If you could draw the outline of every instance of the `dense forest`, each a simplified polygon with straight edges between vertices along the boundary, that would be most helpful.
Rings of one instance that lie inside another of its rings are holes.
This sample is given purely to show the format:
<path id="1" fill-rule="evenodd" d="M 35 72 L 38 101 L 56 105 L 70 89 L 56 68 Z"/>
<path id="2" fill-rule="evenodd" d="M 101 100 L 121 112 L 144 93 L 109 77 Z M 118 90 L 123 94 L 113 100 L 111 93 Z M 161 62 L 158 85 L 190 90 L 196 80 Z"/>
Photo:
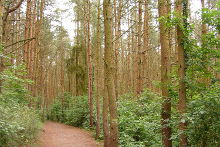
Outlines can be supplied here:
<path id="1" fill-rule="evenodd" d="M 39 145 L 38 141 L 42 133 L 47 133 L 48 129 L 44 128 L 45 124 L 52 128 L 55 123 L 73 126 L 71 132 L 79 128 L 89 131 L 96 140 L 97 146 L 112 147 L 190 147 L 220 147 L 220 0 L 65 0 L 65 5 L 63 0 L 0 0 L 0 147 L 20 147 L 31 146 L 50 147 L 95 146 L 89 143 L 85 145 L 69 144 L 48 144 L 52 140 L 43 137 L 46 145 Z M 53 140 L 63 139 L 67 141 L 76 140 L 64 134 L 66 130 L 62 129 L 58 134 L 64 133 Z M 64 16 L 62 15 L 68 11 L 72 21 L 68 25 Z M 57 5 L 63 5 L 64 9 L 58 8 Z"/>

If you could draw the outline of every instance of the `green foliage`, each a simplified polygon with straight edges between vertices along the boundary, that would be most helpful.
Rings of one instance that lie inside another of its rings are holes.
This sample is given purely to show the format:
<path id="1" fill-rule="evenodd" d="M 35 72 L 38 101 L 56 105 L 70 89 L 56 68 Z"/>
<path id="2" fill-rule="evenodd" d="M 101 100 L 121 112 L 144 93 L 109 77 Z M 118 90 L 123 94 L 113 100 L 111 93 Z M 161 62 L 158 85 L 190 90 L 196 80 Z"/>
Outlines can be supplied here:
<path id="1" fill-rule="evenodd" d="M 219 121 L 219 111 L 220 105 L 219 101 L 220 93 L 220 86 L 218 83 L 219 79 L 215 75 L 220 73 L 219 65 L 220 53 L 220 43 L 219 38 L 217 34 L 220 32 L 219 27 L 219 20 L 220 12 L 215 8 L 211 10 L 205 8 L 202 13 L 203 23 L 207 24 L 212 30 L 200 37 L 202 42 L 200 42 L 192 37 L 195 35 L 194 26 L 189 24 L 187 28 L 182 27 L 183 24 L 180 20 L 183 18 L 176 17 L 175 13 L 171 20 L 162 19 L 166 22 L 167 27 L 173 27 L 177 25 L 181 28 L 184 34 L 184 43 L 186 67 L 186 75 L 185 80 L 187 88 L 187 107 L 188 109 L 184 119 L 187 123 L 188 127 L 186 132 L 181 132 L 178 130 L 179 122 L 179 114 L 177 109 L 178 99 L 178 86 L 174 86 L 177 82 L 178 77 L 176 67 L 173 67 L 171 76 L 172 84 L 170 88 L 170 94 L 172 98 L 172 120 L 171 124 L 172 130 L 172 138 L 174 146 L 179 146 L 179 134 L 184 133 L 188 136 L 189 144 L 192 146 L 215 146 L 219 146 L 219 132 L 220 128 Z"/>
<path id="2" fill-rule="evenodd" d="M 158 147 L 162 146 L 161 143 L 161 133 L 160 129 L 161 125 L 160 117 L 161 107 L 160 109 L 161 103 L 161 98 L 147 90 L 143 93 L 142 94 L 138 100 L 134 100 L 134 97 L 131 95 L 127 95 L 126 97 L 120 98 L 120 100 L 118 104 L 119 118 L 119 123 L 120 141 L 120 145 L 126 147 L 136 147 L 153 146 Z"/>
<path id="3" fill-rule="evenodd" d="M 57 98 L 50 108 L 50 114 L 49 118 L 52 120 L 57 121 L 70 125 L 78 127 L 82 127 L 84 122 L 88 121 L 88 117 L 89 113 L 88 107 L 87 96 L 79 96 L 73 97 L 66 93 L 64 96 L 60 97 Z"/>
<path id="4" fill-rule="evenodd" d="M 191 145 L 198 146 L 216 147 L 219 146 L 220 138 L 219 133 L 220 135 L 220 118 L 219 120 L 220 112 L 220 98 L 219 100 L 220 94 L 220 86 L 219 84 L 215 84 L 206 90 L 201 93 L 197 95 L 194 95 L 193 98 L 194 100 L 190 102 L 187 116 L 189 124 L 188 127 L 187 133 L 189 137 L 189 141 Z"/>
<path id="5" fill-rule="evenodd" d="M 16 101 L 18 103 L 28 103 L 28 101 L 32 98 L 30 95 L 30 93 L 25 87 L 26 84 L 30 84 L 33 83 L 29 80 L 23 78 L 26 74 L 25 69 L 23 65 L 18 65 L 20 66 L 13 66 L 5 70 L 1 73 L 0 78 L 1 79 L 3 80 L 3 93 L 4 97 L 10 97 L 9 101 L 10 100 Z M 9 100 L 7 99 L 6 99 L 7 101 Z"/>
<path id="6" fill-rule="evenodd" d="M 12 103 L 11 101 L 10 103 L 0 102 L 0 146 L 7 147 L 19 147 L 19 146 L 31 143 L 35 138 L 38 134 L 40 126 L 41 128 L 41 123 L 39 117 L 34 110 L 31 109 L 26 106 L 21 105 L 16 102 Z"/>
<path id="7" fill-rule="evenodd" d="M 71 49 L 71 54 L 70 58 L 66 60 L 66 65 L 68 74 L 70 75 L 74 74 L 76 77 L 77 96 L 78 95 L 82 95 L 86 93 L 87 89 L 87 77 L 86 60 L 86 55 L 85 48 L 81 45 L 77 45 L 79 46 L 73 46 L 72 51 Z"/>
<path id="8" fill-rule="evenodd" d="M 30 97 L 29 92 L 25 87 L 25 84 L 30 83 L 32 83 L 28 80 L 26 80 L 22 78 L 25 74 L 25 70 L 24 70 L 23 66 L 13 66 L 1 73 L 0 77 L 3 81 L 3 90 L 1 94 L 0 95 L 0 146 L 7 147 L 14 147 L 23 146 L 33 141 L 39 131 L 40 126 L 41 122 L 38 115 L 35 110 L 31 109 L 32 108 L 27 107 L 28 102 Z"/>
<path id="9" fill-rule="evenodd" d="M 219 10 L 220 6 L 220 2 L 217 2 L 216 4 L 216 8 L 212 9 L 208 9 L 206 8 L 202 10 L 203 23 L 207 23 L 209 25 L 213 27 L 220 32 L 220 12 Z"/>
<path id="10" fill-rule="evenodd" d="M 220 73 L 220 43 L 219 39 L 220 27 L 220 5 L 218 4 L 214 9 L 202 9 L 202 15 L 203 23 L 209 26 L 209 32 L 203 35 L 200 40 L 194 36 L 198 33 L 194 29 L 194 25 L 187 23 L 187 18 L 175 12 L 172 13 L 167 16 L 159 18 L 166 26 L 168 28 L 172 28 L 177 27 L 183 31 L 183 40 L 182 44 L 185 52 L 186 72 L 185 80 L 187 89 L 187 112 L 182 120 L 187 121 L 188 126 L 186 132 L 179 132 L 179 113 L 177 108 L 178 104 L 178 82 L 179 80 L 177 72 L 179 67 L 174 65 L 171 70 L 169 88 L 169 94 L 172 100 L 172 119 L 169 125 L 172 127 L 172 134 L 173 146 L 179 146 L 179 137 L 181 133 L 185 133 L 188 138 L 190 146 L 200 146 L 215 147 L 219 146 L 220 138 L 219 136 L 220 132 L 220 98 L 220 86 L 218 81 L 220 80 L 216 75 Z M 158 147 L 162 146 L 161 137 L 161 112 L 162 98 L 146 90 L 137 100 L 132 94 L 127 94 L 118 98 L 119 126 L 119 133 L 120 137 L 119 142 L 122 147 L 136 147 L 153 146 Z M 83 127 L 88 126 L 89 114 L 88 104 L 86 96 L 76 97 L 65 95 L 62 99 L 62 97 L 57 98 L 51 108 L 51 112 L 50 116 L 52 120 L 56 120 L 70 125 Z M 79 80 L 79 85 L 85 85 L 81 80 L 85 79 L 85 63 L 76 64 L 76 57 L 81 57 L 81 60 L 85 61 L 85 53 L 81 51 L 82 47 L 77 46 L 73 48 L 71 58 L 67 61 L 68 73 L 75 73 Z M 75 9 L 81 9 L 78 0 Z M 81 35 L 78 41 L 83 39 Z"/>

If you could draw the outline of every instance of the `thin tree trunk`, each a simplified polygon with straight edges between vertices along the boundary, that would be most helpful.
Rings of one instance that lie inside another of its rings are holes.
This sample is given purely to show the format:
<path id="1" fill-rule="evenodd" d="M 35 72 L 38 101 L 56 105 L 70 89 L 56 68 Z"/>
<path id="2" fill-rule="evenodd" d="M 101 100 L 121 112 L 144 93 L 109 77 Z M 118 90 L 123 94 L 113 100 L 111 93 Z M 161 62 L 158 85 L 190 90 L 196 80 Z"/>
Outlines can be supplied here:
<path id="1" fill-rule="evenodd" d="M 150 89 L 150 73 L 149 68 L 150 70 L 149 66 L 150 60 L 150 50 L 149 41 L 150 43 L 149 36 L 149 23 L 150 19 L 149 10 L 148 11 L 149 7 L 149 0 L 145 0 L 144 4 L 145 6 L 144 23 L 144 35 L 143 39 L 144 43 L 143 56 L 144 54 L 143 61 L 143 68 L 142 66 L 144 73 L 144 79 L 143 81 L 147 88 Z"/>
<path id="2" fill-rule="evenodd" d="M 31 8 L 32 0 L 27 0 L 26 13 L 26 18 L 25 27 L 25 31 L 24 38 L 26 39 L 30 38 L 31 28 Z M 29 42 L 25 44 L 24 49 L 24 55 L 23 59 L 26 66 L 27 71 L 28 73 L 28 77 L 29 75 L 29 56 L 30 50 L 29 52 L 30 48 L 30 42 Z"/>
<path id="3" fill-rule="evenodd" d="M 0 3 L 0 43 L 1 49 L 3 46 L 3 13 L 4 9 L 3 4 L 3 0 L 1 0 Z M 0 57 L 0 73 L 3 72 L 3 59 L 4 58 Z M 0 93 L 2 93 L 2 80 L 0 80 Z"/>
<path id="4" fill-rule="evenodd" d="M 118 69 L 119 65 L 119 56 L 118 58 L 119 54 L 119 31 L 118 31 L 119 29 L 117 23 L 118 25 L 118 21 L 120 24 L 120 20 L 118 20 L 117 13 L 117 5 L 116 0 L 114 0 L 114 25 L 113 27 L 115 39 L 113 43 L 113 45 L 115 52 L 115 72 L 114 76 L 115 75 L 114 79 L 115 85 L 115 90 L 116 96 L 118 96 L 119 88 L 119 81 L 118 83 L 119 77 L 119 67 Z"/>
<path id="5" fill-rule="evenodd" d="M 96 74 L 95 72 L 96 76 L 96 112 L 97 110 L 96 119 L 96 139 L 98 139 L 100 135 L 100 105 L 101 89 L 101 85 L 99 84 L 101 84 L 100 80 L 101 76 L 101 69 L 100 65 L 101 65 L 100 61 L 101 45 L 101 29 L 100 31 L 101 25 L 101 21 L 100 23 L 101 19 L 100 14 L 101 13 L 100 0 L 98 0 L 98 9 L 97 26 L 97 39 L 96 46 L 97 44 L 95 56 L 96 58 Z"/>
<path id="6" fill-rule="evenodd" d="M 88 97 L 89 101 L 90 117 L 90 127 L 93 127 L 94 124 L 93 119 L 93 105 L 92 90 L 92 57 L 91 46 L 90 31 L 90 0 L 87 0 L 87 6 L 88 10 L 87 15 L 87 36 L 88 34 L 87 39 L 87 59 L 88 75 Z"/>
<path id="7" fill-rule="evenodd" d="M 136 60 L 137 62 L 137 79 L 136 94 L 139 95 L 140 95 L 140 94 L 142 90 L 142 58 L 141 60 L 142 54 L 142 0 L 139 0 L 139 7 L 138 14 L 139 12 L 138 28 L 138 47 Z"/>

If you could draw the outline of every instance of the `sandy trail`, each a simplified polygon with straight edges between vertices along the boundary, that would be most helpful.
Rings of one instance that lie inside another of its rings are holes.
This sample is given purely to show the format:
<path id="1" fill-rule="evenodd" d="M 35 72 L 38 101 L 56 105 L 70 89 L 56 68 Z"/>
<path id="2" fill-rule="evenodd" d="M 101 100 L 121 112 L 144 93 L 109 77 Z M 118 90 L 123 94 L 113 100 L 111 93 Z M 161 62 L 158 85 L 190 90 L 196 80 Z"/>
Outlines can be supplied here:
<path id="1" fill-rule="evenodd" d="M 53 122 L 47 122 L 44 124 L 44 128 L 40 137 L 39 146 L 40 147 L 100 147 L 97 142 L 93 139 L 90 133 L 84 130 L 77 128 L 76 128 L 62 124 Z"/>

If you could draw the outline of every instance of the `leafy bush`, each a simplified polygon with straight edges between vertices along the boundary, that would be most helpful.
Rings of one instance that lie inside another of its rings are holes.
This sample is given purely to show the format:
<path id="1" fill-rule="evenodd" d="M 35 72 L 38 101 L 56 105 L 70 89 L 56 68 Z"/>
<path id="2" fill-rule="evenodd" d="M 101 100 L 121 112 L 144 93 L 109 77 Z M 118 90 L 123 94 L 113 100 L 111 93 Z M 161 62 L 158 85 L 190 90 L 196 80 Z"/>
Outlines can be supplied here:
<path id="1" fill-rule="evenodd" d="M 189 123 L 187 133 L 189 137 L 189 141 L 191 145 L 198 146 L 203 146 L 212 147 L 219 146 L 220 140 L 220 135 L 219 137 L 220 131 L 220 89 L 220 85 L 216 84 L 199 95 L 195 96 L 194 95 L 194 99 L 191 103 L 190 101 L 188 117 Z"/>
<path id="2" fill-rule="evenodd" d="M 73 97 L 68 94 L 64 94 L 64 96 L 62 97 L 58 97 L 55 101 L 51 106 L 50 109 L 50 114 L 49 118 L 52 120 L 62 122 L 66 124 L 78 127 L 82 127 L 84 122 L 88 121 L 88 117 L 89 113 L 88 107 L 87 96 L 77 96 Z M 63 100 L 63 104 L 62 102 Z"/>
<path id="3" fill-rule="evenodd" d="M 119 97 L 118 100 L 119 126 L 119 143 L 121 147 L 144 147 L 148 146 L 157 147 L 162 147 L 161 124 L 161 109 L 162 101 L 161 97 L 147 90 L 142 93 L 140 97 L 135 99 L 135 97 L 131 94 L 127 94 Z M 220 89 L 218 83 L 205 90 L 201 93 L 196 95 L 194 94 L 189 102 L 188 109 L 186 116 L 188 123 L 187 134 L 190 146 L 218 146 L 220 141 L 220 122 L 219 118 L 220 114 Z M 52 106 L 50 115 L 51 119 L 66 123 L 67 124 L 79 127 L 84 127 L 84 128 L 89 126 L 89 114 L 87 97 L 85 96 L 72 97 L 68 95 L 64 95 L 63 109 L 62 111 L 62 107 L 61 98 L 58 98 Z M 172 138 L 174 146 L 179 146 L 179 137 L 180 133 L 178 129 L 179 122 L 179 118 L 177 109 L 175 104 L 173 105 L 172 112 L 172 119 L 171 124 L 172 130 Z M 173 99 L 172 103 L 176 104 L 176 99 Z M 94 117 L 95 115 L 95 109 L 94 111 Z"/>
<path id="4" fill-rule="evenodd" d="M 3 85 L 3 90 L 1 94 L 0 95 L 0 146 L 7 147 L 15 147 L 24 146 L 28 144 L 34 140 L 37 135 L 38 131 L 39 133 L 41 123 L 40 119 L 35 110 L 31 109 L 32 108 L 27 107 L 29 101 L 31 97 L 29 91 L 25 88 L 25 84 L 29 83 L 30 81 L 21 78 L 19 78 L 24 76 L 25 74 L 24 68 L 21 66 L 13 66 L 1 73 L 0 78 L 4 80 Z"/>
<path id="5" fill-rule="evenodd" d="M 3 71 L 0 76 L 0 79 L 3 80 L 3 91 L 2 95 L 3 95 L 9 99 L 5 99 L 6 101 L 11 100 L 14 102 L 25 104 L 29 104 L 28 103 L 32 98 L 31 94 L 30 96 L 30 91 L 29 91 L 24 87 L 28 84 L 30 84 L 33 82 L 29 80 L 21 77 L 27 76 L 26 75 L 25 67 L 22 65 L 18 65 L 20 66 L 13 66 Z M 3 98 L 2 100 L 4 100 Z"/>
<path id="6" fill-rule="evenodd" d="M 35 112 L 35 111 L 25 106 L 20 105 L 16 103 L 12 104 L 2 103 L 1 101 L 0 106 L 0 146 L 9 147 L 15 147 L 27 144 L 33 141 L 37 135 L 39 131 L 39 129 L 41 125 L 39 117 Z"/>
<path id="7" fill-rule="evenodd" d="M 119 114 L 119 125 L 120 141 L 120 145 L 126 147 L 138 147 L 153 146 L 158 147 L 163 145 L 161 145 L 160 122 L 161 124 L 160 118 L 160 114 L 161 98 L 158 96 L 148 91 L 145 91 L 138 100 L 134 100 L 134 96 L 130 95 L 125 96 L 128 98 L 121 98 L 118 104 L 119 104 L 118 108 Z"/>

